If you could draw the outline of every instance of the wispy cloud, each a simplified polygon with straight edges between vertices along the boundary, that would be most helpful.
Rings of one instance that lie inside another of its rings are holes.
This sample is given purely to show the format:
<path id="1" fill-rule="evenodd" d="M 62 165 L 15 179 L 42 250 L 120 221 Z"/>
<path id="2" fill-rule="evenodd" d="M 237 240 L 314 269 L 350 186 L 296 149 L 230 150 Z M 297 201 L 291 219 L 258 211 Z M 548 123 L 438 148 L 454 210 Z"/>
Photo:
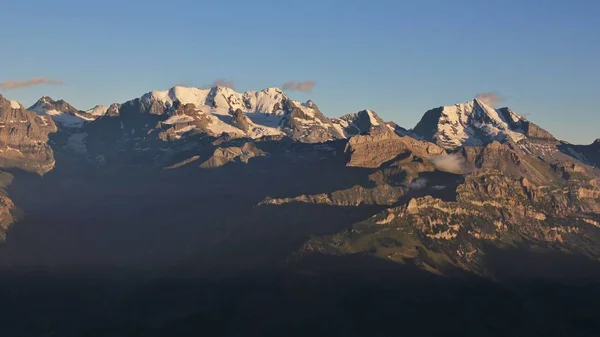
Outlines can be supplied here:
<path id="1" fill-rule="evenodd" d="M 284 90 L 293 91 L 300 91 L 308 93 L 311 92 L 316 83 L 315 81 L 307 81 L 301 82 L 291 81 L 284 84 L 283 87 Z"/>
<path id="2" fill-rule="evenodd" d="M 496 93 L 494 92 L 489 92 L 485 93 L 480 93 L 476 95 L 476 98 L 480 100 L 486 104 L 492 106 L 492 107 L 499 103 L 499 102 L 503 101 L 503 98 Z"/>
<path id="3" fill-rule="evenodd" d="M 417 178 L 408 184 L 409 189 L 413 189 L 417 190 L 422 189 L 426 187 L 428 182 L 426 179 L 422 178 Z"/>
<path id="4" fill-rule="evenodd" d="M 204 87 L 217 87 L 217 86 L 221 87 L 225 87 L 233 89 L 235 89 L 235 85 L 233 81 L 228 81 L 224 79 L 216 79 L 209 85 Z"/>
<path id="5" fill-rule="evenodd" d="M 464 160 L 461 156 L 454 154 L 448 155 L 441 155 L 433 157 L 429 160 L 436 166 L 436 168 L 442 171 L 458 174 L 464 173 L 465 169 L 465 165 Z"/>
<path id="6" fill-rule="evenodd" d="M 28 80 L 9 80 L 4 82 L 0 82 L 0 89 L 5 91 L 28 87 L 45 84 L 48 85 L 64 85 L 65 83 L 64 81 L 47 78 L 33 78 Z"/>

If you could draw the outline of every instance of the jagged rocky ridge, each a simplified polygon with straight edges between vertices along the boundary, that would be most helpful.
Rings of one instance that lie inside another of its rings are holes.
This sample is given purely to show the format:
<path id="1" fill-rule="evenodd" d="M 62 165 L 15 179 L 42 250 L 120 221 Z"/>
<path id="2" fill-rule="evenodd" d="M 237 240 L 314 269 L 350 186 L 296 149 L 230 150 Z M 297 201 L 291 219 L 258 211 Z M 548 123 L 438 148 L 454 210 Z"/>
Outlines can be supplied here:
<path id="1" fill-rule="evenodd" d="M 165 91 L 155 91 L 124 103 L 81 111 L 64 102 L 43 97 L 28 111 L 17 103 L 0 98 L 0 116 L 6 126 L 0 129 L 0 140 L 5 148 L 0 157 L 3 169 L 18 168 L 44 174 L 54 167 L 56 155 L 66 161 L 77 161 L 105 170 L 121 170 L 127 167 L 149 167 L 184 173 L 191 176 L 204 174 L 206 168 L 219 169 L 233 165 L 248 165 L 261 159 L 271 160 L 267 170 L 277 172 L 279 160 L 337 171 L 349 183 L 344 186 L 322 188 L 317 193 L 288 194 L 289 186 L 274 188 L 275 192 L 256 204 L 259 209 L 298 204 L 343 207 L 374 207 L 372 215 L 349 230 L 312 239 L 302 246 L 299 257 L 316 252 L 331 254 L 366 253 L 403 263 L 418 263 L 427 270 L 442 273 L 445 265 L 453 265 L 481 275 L 495 277 L 493 271 L 488 270 L 483 257 L 489 244 L 502 247 L 517 242 L 535 243 L 551 249 L 562 249 L 594 259 L 600 258 L 597 250 L 600 196 L 596 152 L 598 142 L 586 147 L 577 147 L 555 139 L 551 134 L 507 108 L 495 109 L 478 100 L 428 111 L 414 129 L 406 130 L 391 122 L 384 122 L 374 111 L 366 110 L 332 119 L 327 118 L 312 101 L 301 103 L 292 100 L 281 90 L 274 88 L 241 94 L 222 87 L 207 89 L 175 87 Z M 13 220 L 15 207 L 7 196 L 3 203 L 3 229 Z M 307 176 L 284 182 L 292 186 L 312 183 Z M 244 186 L 222 187 L 242 191 Z"/>

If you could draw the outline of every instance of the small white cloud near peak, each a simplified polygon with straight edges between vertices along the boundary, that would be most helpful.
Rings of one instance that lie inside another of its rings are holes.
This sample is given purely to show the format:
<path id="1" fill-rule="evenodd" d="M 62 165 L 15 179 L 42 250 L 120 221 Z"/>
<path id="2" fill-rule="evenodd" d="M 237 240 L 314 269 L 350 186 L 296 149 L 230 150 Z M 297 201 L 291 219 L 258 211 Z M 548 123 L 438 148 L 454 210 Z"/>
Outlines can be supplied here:
<path id="1" fill-rule="evenodd" d="M 305 81 L 301 82 L 291 81 L 289 82 L 288 82 L 283 85 L 283 89 L 289 91 L 299 91 L 307 93 L 310 93 L 316 84 L 316 82 L 314 81 Z"/>

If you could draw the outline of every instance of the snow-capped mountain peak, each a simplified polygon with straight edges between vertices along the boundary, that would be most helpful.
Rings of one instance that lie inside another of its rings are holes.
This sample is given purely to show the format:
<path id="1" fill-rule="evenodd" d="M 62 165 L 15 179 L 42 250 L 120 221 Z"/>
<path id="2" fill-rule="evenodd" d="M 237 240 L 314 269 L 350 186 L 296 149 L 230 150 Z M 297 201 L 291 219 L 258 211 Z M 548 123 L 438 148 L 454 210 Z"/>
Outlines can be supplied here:
<path id="1" fill-rule="evenodd" d="M 553 138 L 550 134 L 508 108 L 495 109 L 478 98 L 468 102 L 456 104 L 452 106 L 445 106 L 427 111 L 421 120 L 413 130 L 416 135 L 434 142 L 447 149 L 453 149 L 463 146 L 476 146 L 486 144 L 493 141 L 508 141 L 519 142 L 529 138 L 542 138 L 546 139 Z"/>
<path id="2" fill-rule="evenodd" d="M 78 128 L 82 126 L 87 122 L 95 120 L 96 117 L 83 111 L 78 110 L 63 100 L 56 101 L 47 96 L 43 96 L 32 106 L 28 109 L 42 115 L 49 115 L 59 126 L 67 128 Z"/>
<path id="3" fill-rule="evenodd" d="M 283 114 L 283 106 L 285 101 L 290 99 L 278 88 L 268 88 L 261 91 L 248 91 L 244 93 L 239 93 L 229 87 L 219 86 L 206 89 L 192 87 L 177 86 L 163 91 L 153 91 L 141 97 L 142 101 L 147 104 L 154 102 L 158 102 L 162 103 L 164 107 L 171 107 L 177 102 L 181 104 L 194 104 L 201 112 L 222 115 L 231 115 L 235 110 L 239 109 L 246 113 L 264 113 L 280 115 Z"/>
<path id="4" fill-rule="evenodd" d="M 22 107 L 22 106 L 19 102 L 12 100 L 11 99 L 10 104 L 11 108 L 14 109 L 21 109 Z"/>
<path id="5" fill-rule="evenodd" d="M 240 93 L 228 87 L 220 86 L 205 89 L 191 87 L 177 86 L 166 90 L 149 92 L 138 99 L 123 104 L 129 108 L 139 109 L 139 113 L 173 116 L 180 106 L 193 105 L 196 118 L 211 122 L 198 126 L 200 131 L 219 135 L 223 132 L 242 137 L 259 138 L 264 136 L 287 135 L 293 138 L 309 142 L 343 138 L 329 119 L 322 114 L 314 102 L 310 101 L 303 103 L 291 99 L 280 88 L 272 87 L 257 91 L 248 91 Z M 195 128 L 197 126 L 187 125 Z"/>

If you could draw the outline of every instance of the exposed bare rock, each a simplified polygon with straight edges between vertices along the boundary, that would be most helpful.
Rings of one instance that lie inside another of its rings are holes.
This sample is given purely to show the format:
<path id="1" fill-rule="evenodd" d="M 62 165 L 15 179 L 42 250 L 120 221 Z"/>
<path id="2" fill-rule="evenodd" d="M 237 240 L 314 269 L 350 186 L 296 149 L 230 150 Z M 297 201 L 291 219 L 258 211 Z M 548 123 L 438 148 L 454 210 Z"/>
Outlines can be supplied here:
<path id="1" fill-rule="evenodd" d="M 394 126 L 390 125 L 381 119 L 374 111 L 368 110 L 363 110 L 353 114 L 348 114 L 339 118 L 331 119 L 337 128 L 341 130 L 346 137 L 350 137 L 358 135 L 373 135 L 381 133 L 396 133 L 396 129 L 398 129 L 398 134 L 405 135 L 407 134 L 402 134 L 401 128 L 394 124 Z"/>
<path id="2" fill-rule="evenodd" d="M 267 198 L 259 204 L 262 205 L 278 205 L 292 203 L 299 203 L 322 204 L 340 206 L 378 205 L 394 205 L 401 197 L 405 195 L 407 188 L 399 187 L 395 187 L 388 185 L 378 185 L 373 188 L 367 188 L 360 186 L 355 186 L 349 189 L 341 190 L 328 193 L 324 193 L 312 195 L 303 195 L 291 198 Z"/>
<path id="3" fill-rule="evenodd" d="M 0 243 L 6 239 L 6 232 L 11 224 L 15 221 L 15 217 L 14 212 L 15 212 L 15 208 L 14 204 L 11 199 L 4 195 L 0 195 Z"/>
<path id="4" fill-rule="evenodd" d="M 403 263 L 417 256 L 411 253 L 414 246 L 429 252 L 430 261 L 426 267 L 441 270 L 449 264 L 486 276 L 492 276 L 485 260 L 486 250 L 489 244 L 503 246 L 515 241 L 533 242 L 537 245 L 547 245 L 587 256 L 594 259 L 600 259 L 600 209 L 592 205 L 600 203 L 596 180 L 589 182 L 586 188 L 580 188 L 571 193 L 569 187 L 538 185 L 525 178 L 514 179 L 498 169 L 482 168 L 466 177 L 465 182 L 457 187 L 457 201 L 445 201 L 429 196 L 413 198 L 405 205 L 388 209 L 363 222 L 358 223 L 351 230 L 333 235 L 309 240 L 301 251 L 303 255 L 314 250 L 329 254 L 343 254 L 369 251 L 379 256 Z M 582 169 L 570 166 L 574 170 Z"/>
<path id="5" fill-rule="evenodd" d="M 540 183 L 554 180 L 559 178 L 547 163 L 534 156 L 524 153 L 522 149 L 517 145 L 511 142 L 502 143 L 495 141 L 484 146 L 476 147 L 465 147 L 458 153 L 464 157 L 469 170 L 484 168 L 495 168 L 514 178 L 518 178 L 525 177 L 534 182 Z"/>
<path id="6" fill-rule="evenodd" d="M 374 135 L 357 136 L 350 138 L 346 147 L 346 152 L 349 156 L 348 166 L 372 168 L 376 168 L 380 167 L 385 163 L 403 159 L 413 155 L 422 158 L 427 158 L 438 155 L 445 154 L 444 150 L 438 146 L 432 143 L 417 140 L 410 137 L 401 137 L 391 133 L 382 133 Z"/>
<path id="7" fill-rule="evenodd" d="M 197 155 L 195 155 L 172 165 L 171 165 L 165 168 L 168 169 L 175 169 L 186 165 L 198 160 L 200 157 Z"/>
<path id="8" fill-rule="evenodd" d="M 57 131 L 57 128 L 52 119 L 47 116 L 41 116 L 33 112 L 26 110 L 21 107 L 17 109 L 13 108 L 10 102 L 0 95 L 0 167 L 7 168 L 14 167 L 42 174 L 47 172 L 53 168 L 55 162 L 52 149 L 47 143 L 49 138 L 49 134 Z"/>
<path id="9" fill-rule="evenodd" d="M 194 104 L 189 103 L 187 104 L 178 104 L 177 106 L 169 118 L 164 121 L 159 122 L 156 128 L 163 131 L 160 132 L 158 138 L 164 141 L 171 141 L 179 139 L 185 134 L 190 133 L 204 132 L 218 136 L 211 131 L 209 126 L 215 122 L 211 117 L 199 111 Z"/>
<path id="10" fill-rule="evenodd" d="M 248 117 L 239 109 L 238 109 L 233 112 L 231 120 L 232 125 L 244 131 L 244 132 L 248 132 L 250 129 L 252 123 Z"/>
<path id="11" fill-rule="evenodd" d="M 252 158 L 266 155 L 266 153 L 258 148 L 252 143 L 245 143 L 240 147 L 235 146 L 222 148 L 220 147 L 216 149 L 211 157 L 200 165 L 201 168 L 213 168 L 220 167 L 226 164 L 234 162 L 240 162 L 247 163 Z"/>
<path id="12" fill-rule="evenodd" d="M 6 188 L 12 183 L 13 177 L 12 175 L 6 172 L 0 172 L 0 243 L 6 239 L 6 233 L 9 227 L 17 220 L 18 216 L 18 211 L 13 202 L 7 195 Z"/>
<path id="13" fill-rule="evenodd" d="M 513 116 L 518 116 L 517 114 L 508 108 L 504 107 L 505 108 L 498 109 L 498 111 L 511 126 L 513 129 L 517 129 L 522 130 L 529 140 L 537 140 L 552 141 L 556 141 L 555 137 L 551 133 L 535 124 L 523 118 L 514 119 Z"/>
<path id="14" fill-rule="evenodd" d="M 586 145 L 582 145 L 562 144 L 560 147 L 562 150 L 571 155 L 577 159 L 599 168 L 600 168 L 600 138 L 595 140 L 592 144 Z"/>
<path id="15" fill-rule="evenodd" d="M 112 103 L 108 108 L 106 114 L 108 116 L 114 117 L 119 115 L 120 105 L 121 104 L 116 103 Z"/>
<path id="16" fill-rule="evenodd" d="M 405 136 L 410 135 L 410 131 L 392 121 L 388 121 L 387 123 L 386 121 L 386 125 L 398 135 L 401 136 Z"/>

